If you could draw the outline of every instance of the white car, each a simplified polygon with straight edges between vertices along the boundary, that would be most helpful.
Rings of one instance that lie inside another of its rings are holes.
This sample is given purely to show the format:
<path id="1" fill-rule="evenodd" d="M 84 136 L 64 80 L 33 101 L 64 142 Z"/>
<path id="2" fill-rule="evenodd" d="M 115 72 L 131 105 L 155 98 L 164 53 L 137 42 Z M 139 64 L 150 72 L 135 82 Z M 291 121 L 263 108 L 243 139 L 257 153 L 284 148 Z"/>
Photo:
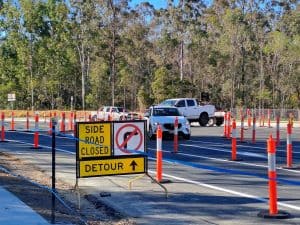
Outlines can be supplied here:
<path id="1" fill-rule="evenodd" d="M 174 127 L 175 119 L 177 116 L 178 120 L 178 135 L 183 137 L 185 139 L 190 139 L 191 134 L 191 130 L 189 122 L 184 116 L 180 114 L 180 113 L 176 107 L 168 106 L 153 106 L 149 108 L 149 109 L 145 114 L 144 116 L 147 121 L 147 127 L 148 135 L 150 139 L 154 139 L 156 135 L 157 125 L 160 124 L 163 134 L 163 136 L 168 135 L 174 135 Z"/>

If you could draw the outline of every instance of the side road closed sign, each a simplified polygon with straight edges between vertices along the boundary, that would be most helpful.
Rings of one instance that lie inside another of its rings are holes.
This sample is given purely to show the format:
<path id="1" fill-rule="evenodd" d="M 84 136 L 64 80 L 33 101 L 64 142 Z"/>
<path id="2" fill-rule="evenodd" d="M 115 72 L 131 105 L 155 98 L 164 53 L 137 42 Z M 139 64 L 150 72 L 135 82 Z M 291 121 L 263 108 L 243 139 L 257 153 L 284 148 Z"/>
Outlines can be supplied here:
<path id="1" fill-rule="evenodd" d="M 146 138 L 145 137 L 146 121 L 141 120 L 139 121 L 117 121 L 95 122 L 81 122 L 77 123 L 76 160 L 76 177 L 78 178 L 102 176 L 113 175 L 138 174 L 147 172 Z"/>
<path id="2" fill-rule="evenodd" d="M 128 158 L 128 155 L 126 158 L 122 157 L 123 158 L 115 158 L 94 160 L 90 160 L 80 161 L 80 171 L 79 177 L 83 178 L 84 177 L 104 176 L 109 175 L 119 175 L 130 174 L 145 173 L 146 171 L 146 161 L 145 157 L 132 157 Z"/>
<path id="3" fill-rule="evenodd" d="M 111 124 L 107 122 L 102 122 L 100 123 L 78 123 L 78 140 L 79 138 L 78 145 L 78 157 L 79 159 L 88 158 L 92 158 L 106 156 L 110 156 L 112 155 L 111 138 Z"/>

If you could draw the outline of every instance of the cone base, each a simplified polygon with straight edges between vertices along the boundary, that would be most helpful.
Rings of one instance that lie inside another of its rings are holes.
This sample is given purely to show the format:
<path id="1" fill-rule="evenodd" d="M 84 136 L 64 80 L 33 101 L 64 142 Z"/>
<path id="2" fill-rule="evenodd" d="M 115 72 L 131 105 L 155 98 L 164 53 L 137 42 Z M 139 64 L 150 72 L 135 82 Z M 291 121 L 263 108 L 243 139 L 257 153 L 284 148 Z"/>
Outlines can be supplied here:
<path id="1" fill-rule="evenodd" d="M 234 159 L 229 159 L 229 161 L 243 161 L 243 159 L 241 158 L 238 158 Z"/>
<path id="2" fill-rule="evenodd" d="M 284 211 L 280 211 L 280 209 L 277 214 L 271 214 L 270 215 L 269 210 L 264 210 L 260 212 L 259 212 L 257 216 L 262 218 L 269 219 L 286 219 L 291 217 L 292 216 L 288 213 Z"/>
<path id="3" fill-rule="evenodd" d="M 30 149 L 42 149 L 42 147 L 30 147 Z"/>

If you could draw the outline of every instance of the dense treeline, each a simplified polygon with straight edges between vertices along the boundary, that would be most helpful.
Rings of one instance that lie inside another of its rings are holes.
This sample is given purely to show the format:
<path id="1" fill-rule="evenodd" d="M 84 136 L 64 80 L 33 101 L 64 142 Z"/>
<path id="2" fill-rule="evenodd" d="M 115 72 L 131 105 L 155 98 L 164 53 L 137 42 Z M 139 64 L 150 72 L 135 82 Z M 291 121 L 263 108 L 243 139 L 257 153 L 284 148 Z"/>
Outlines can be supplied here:
<path id="1" fill-rule="evenodd" d="M 15 109 L 96 109 L 101 105 L 120 105 L 132 110 L 141 109 L 170 97 L 200 97 L 201 91 L 210 93 L 211 101 L 224 108 L 240 106 L 264 108 L 295 108 L 300 106 L 300 7 L 297 0 L 216 0 L 207 5 L 201 0 L 180 0 L 175 3 L 170 0 L 166 9 L 156 9 L 147 2 L 132 6 L 128 0 L 46 0 L 0 0 L 0 108 L 8 108 L 7 94 L 16 93 Z"/>

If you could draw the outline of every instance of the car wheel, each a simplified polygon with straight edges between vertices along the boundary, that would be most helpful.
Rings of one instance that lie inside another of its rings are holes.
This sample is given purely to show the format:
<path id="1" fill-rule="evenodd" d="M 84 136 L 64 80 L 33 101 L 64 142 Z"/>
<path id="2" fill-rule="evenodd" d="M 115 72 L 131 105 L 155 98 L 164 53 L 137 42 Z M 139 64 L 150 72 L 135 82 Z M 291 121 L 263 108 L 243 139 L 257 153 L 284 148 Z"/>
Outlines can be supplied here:
<path id="1" fill-rule="evenodd" d="M 206 113 L 201 113 L 200 117 L 199 118 L 199 122 L 200 126 L 206 126 L 209 120 L 208 114 Z"/>
<path id="2" fill-rule="evenodd" d="M 153 131 L 151 124 L 149 127 L 148 135 L 150 139 L 150 140 L 154 140 L 155 139 L 155 135 Z"/>

